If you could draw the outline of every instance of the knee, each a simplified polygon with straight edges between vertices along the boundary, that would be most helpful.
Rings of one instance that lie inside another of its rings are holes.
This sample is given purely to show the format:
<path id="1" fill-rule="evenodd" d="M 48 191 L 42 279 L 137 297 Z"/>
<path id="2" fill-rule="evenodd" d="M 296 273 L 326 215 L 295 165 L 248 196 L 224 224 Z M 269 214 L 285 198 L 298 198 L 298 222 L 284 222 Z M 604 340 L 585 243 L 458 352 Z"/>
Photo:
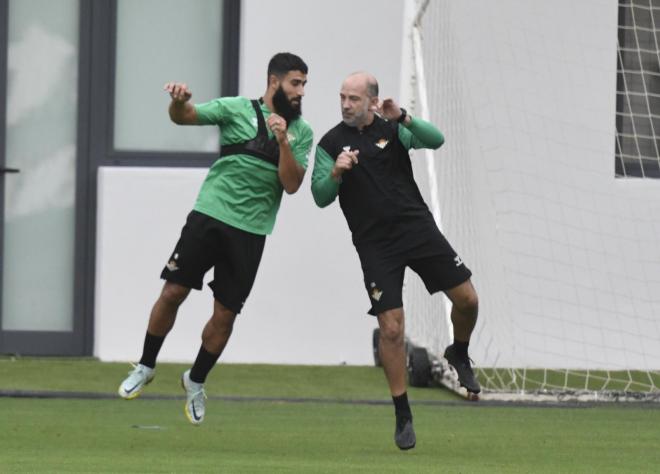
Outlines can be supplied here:
<path id="1" fill-rule="evenodd" d="M 211 320 L 211 322 L 214 327 L 218 332 L 229 333 L 232 331 L 236 315 L 234 312 L 225 307 L 221 305 L 216 302 Z"/>
<path id="2" fill-rule="evenodd" d="M 379 321 L 380 325 L 380 337 L 385 341 L 390 344 L 395 343 L 402 343 L 404 335 L 404 326 L 403 319 L 393 318 L 383 318 Z"/>
<path id="3" fill-rule="evenodd" d="M 472 288 L 460 296 L 454 303 L 459 311 L 463 313 L 474 314 L 475 316 L 478 312 L 478 297 L 476 291 Z"/>
<path id="4" fill-rule="evenodd" d="M 165 302 L 170 305 L 179 306 L 186 298 L 190 291 L 191 290 L 180 285 L 170 284 L 166 284 L 163 289 L 161 295 L 161 299 Z"/>

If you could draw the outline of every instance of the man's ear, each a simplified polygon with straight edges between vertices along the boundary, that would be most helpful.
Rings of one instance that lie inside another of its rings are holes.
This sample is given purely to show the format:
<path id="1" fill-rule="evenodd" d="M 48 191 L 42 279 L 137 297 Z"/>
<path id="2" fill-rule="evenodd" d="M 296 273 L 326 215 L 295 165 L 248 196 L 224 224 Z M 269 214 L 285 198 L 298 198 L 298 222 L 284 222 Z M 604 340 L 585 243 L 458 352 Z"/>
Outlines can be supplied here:
<path id="1" fill-rule="evenodd" d="M 279 77 L 274 74 L 270 74 L 268 80 L 268 84 L 269 88 L 277 89 L 279 87 L 280 83 L 281 82 Z"/>
<path id="2" fill-rule="evenodd" d="M 369 110 L 373 112 L 379 111 L 378 110 L 379 98 L 377 97 L 371 97 L 369 101 Z"/>

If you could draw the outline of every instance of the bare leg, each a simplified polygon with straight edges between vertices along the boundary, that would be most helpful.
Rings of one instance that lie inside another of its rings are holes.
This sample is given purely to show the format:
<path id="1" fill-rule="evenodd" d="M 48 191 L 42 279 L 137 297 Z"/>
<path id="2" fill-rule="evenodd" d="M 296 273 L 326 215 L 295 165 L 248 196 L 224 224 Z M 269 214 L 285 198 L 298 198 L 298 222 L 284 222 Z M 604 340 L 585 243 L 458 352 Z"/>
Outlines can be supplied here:
<path id="1" fill-rule="evenodd" d="M 227 344 L 232 332 L 236 314 L 224 306 L 216 300 L 214 300 L 214 313 L 206 324 L 202 333 L 202 343 L 194 363 L 190 371 L 190 379 L 197 383 L 204 383 L 208 374 L 212 370 Z"/>
<path id="2" fill-rule="evenodd" d="M 469 342 L 471 335 L 476 323 L 478 314 L 478 299 L 477 294 L 470 280 L 468 280 L 458 286 L 446 291 L 447 295 L 452 302 L 451 318 L 453 326 L 454 341 Z"/>
<path id="3" fill-rule="evenodd" d="M 226 345 L 231 335 L 236 314 L 214 299 L 214 309 L 211 317 L 204 327 L 202 334 L 202 343 L 195 361 L 192 367 L 182 375 L 182 385 L 186 393 L 185 413 L 190 422 L 196 425 L 202 423 L 205 413 L 205 396 L 203 386 L 209 373 L 215 365 Z"/>
<path id="4" fill-rule="evenodd" d="M 224 306 L 216 300 L 214 300 L 214 308 L 213 315 L 206 324 L 202 334 L 202 346 L 210 353 L 220 355 L 223 351 L 231 335 L 236 316 L 235 313 Z"/>
<path id="5" fill-rule="evenodd" d="M 175 283 L 167 282 L 164 285 L 161 293 L 154 305 L 151 312 L 147 330 L 151 335 L 162 337 L 166 336 L 172 328 L 176 319 L 178 309 L 190 292 L 191 289 Z"/>
<path id="6" fill-rule="evenodd" d="M 379 351 L 380 357 L 389 386 L 395 409 L 396 422 L 394 438 L 395 444 L 402 450 L 413 449 L 416 443 L 416 437 L 412 422 L 412 415 L 408 401 L 406 387 L 406 359 L 404 337 L 404 315 L 403 308 L 388 310 L 378 315 L 378 320 L 380 328 Z"/>
<path id="7" fill-rule="evenodd" d="M 378 320 L 380 328 L 379 353 L 392 396 L 398 396 L 406 392 L 406 360 L 404 342 L 404 315 L 403 308 L 395 308 L 397 309 L 388 310 L 378 315 Z"/>
<path id="8" fill-rule="evenodd" d="M 446 292 L 453 304 L 451 314 L 451 318 L 453 326 L 454 339 L 453 344 L 446 348 L 444 355 L 448 362 L 453 366 L 457 373 L 460 384 L 473 394 L 477 394 L 482 390 L 473 372 L 468 354 L 468 347 L 471 335 L 476 323 L 478 312 L 478 300 L 476 291 L 469 280 Z"/>
<path id="9" fill-rule="evenodd" d="M 119 387 L 119 395 L 126 399 L 132 399 L 138 396 L 146 385 L 153 380 L 155 373 L 156 360 L 165 338 L 174 325 L 178 308 L 190 292 L 189 288 L 170 282 L 166 282 L 151 312 L 146 333 L 140 362 Z"/>

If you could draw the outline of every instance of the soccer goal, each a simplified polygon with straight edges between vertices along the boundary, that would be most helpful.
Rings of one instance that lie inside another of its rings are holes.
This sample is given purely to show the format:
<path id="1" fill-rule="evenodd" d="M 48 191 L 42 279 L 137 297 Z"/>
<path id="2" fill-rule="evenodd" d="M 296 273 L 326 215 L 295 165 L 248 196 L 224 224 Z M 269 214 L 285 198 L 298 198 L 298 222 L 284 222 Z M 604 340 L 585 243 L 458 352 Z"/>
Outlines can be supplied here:
<path id="1" fill-rule="evenodd" d="M 416 181 L 443 232 L 471 270 L 480 300 L 480 316 L 469 350 L 484 390 L 483 399 L 519 399 L 561 401 L 660 401 L 660 181 L 654 171 L 660 143 L 660 0 L 619 2 L 599 0 L 543 2 L 468 0 L 409 1 L 411 12 L 404 55 L 409 57 L 410 67 L 404 72 L 412 113 L 436 124 L 446 136 L 445 146 L 435 152 L 414 151 L 412 158 Z M 407 337 L 413 348 L 424 348 L 435 378 L 456 389 L 441 355 L 452 339 L 449 306 L 444 295 L 429 296 L 419 278 L 408 270 L 404 290 Z"/>

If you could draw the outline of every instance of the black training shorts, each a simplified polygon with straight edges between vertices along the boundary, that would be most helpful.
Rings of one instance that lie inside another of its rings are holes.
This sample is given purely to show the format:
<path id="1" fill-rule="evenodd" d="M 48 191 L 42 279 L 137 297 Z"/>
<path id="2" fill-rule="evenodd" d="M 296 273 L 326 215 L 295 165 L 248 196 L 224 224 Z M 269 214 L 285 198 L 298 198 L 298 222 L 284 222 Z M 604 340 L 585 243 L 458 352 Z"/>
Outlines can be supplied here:
<path id="1" fill-rule="evenodd" d="M 436 226 L 432 224 L 424 227 L 423 231 L 415 235 L 416 239 L 415 244 L 407 248 L 385 242 L 357 247 L 364 276 L 364 283 L 372 306 L 368 313 L 372 315 L 377 315 L 387 310 L 403 307 L 402 292 L 405 268 L 409 267 L 420 276 L 430 294 L 440 291 L 451 289 L 468 280 L 472 274 Z"/>
<path id="2" fill-rule="evenodd" d="M 192 211 L 188 216 L 180 237 L 171 256 L 161 274 L 161 278 L 186 287 L 201 290 L 203 283 L 203 277 L 210 268 L 214 266 L 214 280 L 208 284 L 213 291 L 214 298 L 233 312 L 239 313 L 252 288 L 262 255 L 266 236 L 250 233 L 236 228 L 196 211 Z"/>

